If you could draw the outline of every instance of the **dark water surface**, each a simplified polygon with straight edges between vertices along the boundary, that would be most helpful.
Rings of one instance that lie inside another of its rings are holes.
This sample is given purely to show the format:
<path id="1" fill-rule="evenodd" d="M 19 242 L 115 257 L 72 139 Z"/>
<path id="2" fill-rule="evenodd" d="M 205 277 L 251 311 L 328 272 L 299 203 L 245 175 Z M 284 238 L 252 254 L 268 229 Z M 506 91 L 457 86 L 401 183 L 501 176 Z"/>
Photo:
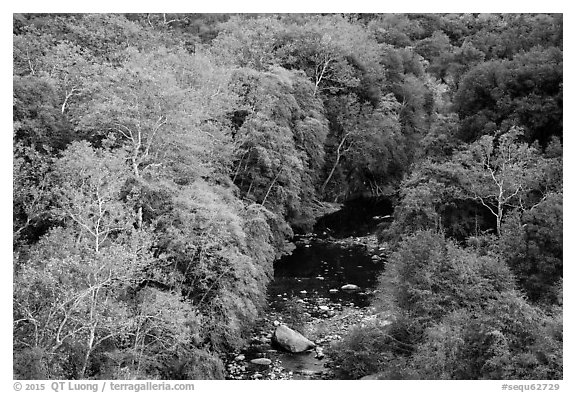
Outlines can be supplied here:
<path id="1" fill-rule="evenodd" d="M 328 298 L 331 302 L 346 304 L 352 303 L 363 308 L 368 305 L 368 292 L 376 286 L 378 276 L 383 268 L 383 260 L 372 260 L 372 256 L 364 245 L 343 243 L 320 239 L 313 239 L 305 243 L 299 243 L 292 255 L 286 256 L 276 262 L 274 280 L 269 286 L 268 292 L 270 301 L 270 306 L 273 307 L 285 299 L 296 298 L 314 299 L 319 297 Z M 341 287 L 347 284 L 354 284 L 361 288 L 357 291 L 342 291 Z"/>

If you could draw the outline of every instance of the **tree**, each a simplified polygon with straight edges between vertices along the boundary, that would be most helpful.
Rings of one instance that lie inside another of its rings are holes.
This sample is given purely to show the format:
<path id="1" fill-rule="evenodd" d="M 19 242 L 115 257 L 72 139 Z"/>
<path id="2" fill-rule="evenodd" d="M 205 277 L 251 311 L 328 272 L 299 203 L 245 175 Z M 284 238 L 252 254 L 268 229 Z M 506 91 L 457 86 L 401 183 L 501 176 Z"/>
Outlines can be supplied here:
<path id="1" fill-rule="evenodd" d="M 119 282 L 125 281 L 126 277 L 120 274 L 120 269 L 126 268 L 121 258 L 110 258 L 115 254 L 105 253 L 95 258 L 84 258 L 73 256 L 58 260 L 53 259 L 37 265 L 32 261 L 18 275 L 15 284 L 14 302 L 15 352 L 39 349 L 41 356 L 38 362 L 52 364 L 52 371 L 48 371 L 47 378 L 85 378 L 92 353 L 105 341 L 125 334 L 128 323 L 125 306 L 115 301 L 111 288 Z M 66 360 L 59 362 L 58 358 L 66 357 L 66 353 L 73 356 L 76 351 L 79 361 L 77 366 L 70 370 L 57 370 L 65 365 Z"/>
<path id="2" fill-rule="evenodd" d="M 89 239 L 94 252 L 98 253 L 109 238 L 131 228 L 134 216 L 121 200 L 121 195 L 129 174 L 125 164 L 126 156 L 119 151 L 112 152 L 103 150 L 95 150 L 86 142 L 78 142 L 72 144 L 63 157 L 55 163 L 56 186 L 54 191 L 58 199 L 57 213 L 65 219 L 71 221 L 78 226 L 81 238 Z"/>
<path id="3" fill-rule="evenodd" d="M 314 85 L 313 95 L 331 95 L 352 90 L 360 86 L 362 74 L 369 73 L 377 66 L 377 47 L 373 39 L 359 26 L 351 23 L 344 18 L 336 15 L 322 16 L 311 15 L 299 23 L 289 23 L 288 17 L 288 26 L 282 31 L 278 39 L 281 44 L 276 53 L 279 61 L 282 66 L 289 69 L 298 69 L 304 71 Z"/>
<path id="4" fill-rule="evenodd" d="M 366 103 L 360 103 L 353 95 L 338 98 L 334 98 L 329 101 L 329 111 L 333 113 L 332 124 L 332 133 L 329 137 L 327 144 L 329 152 L 326 169 L 328 173 L 320 191 L 326 195 L 333 195 L 334 199 L 367 192 L 376 196 L 386 194 L 391 185 L 401 177 L 400 169 L 407 160 L 405 153 L 405 140 L 400 131 L 399 111 L 401 107 L 391 94 L 383 97 L 376 107 Z M 338 179 L 332 190 L 328 192 L 327 185 L 334 179 Z"/>
<path id="5" fill-rule="evenodd" d="M 22 77 L 14 76 L 14 111 L 13 115 L 14 123 L 13 135 L 16 142 L 20 142 L 27 147 L 31 147 L 40 152 L 46 152 L 51 149 L 62 150 L 73 138 L 72 127 L 61 111 L 62 102 L 58 94 L 58 90 L 53 80 L 44 77 L 26 76 Z"/>
<path id="6" fill-rule="evenodd" d="M 516 212 L 507 216 L 502 225 L 502 235 L 499 241 L 499 248 L 502 255 L 516 275 L 518 280 L 519 286 L 525 290 L 530 300 L 537 301 L 545 300 L 550 304 L 558 303 L 555 292 L 557 284 L 562 277 L 563 257 L 563 248 L 562 244 L 563 236 L 562 224 L 563 224 L 562 194 L 554 193 L 548 193 L 546 198 L 528 210 Z"/>
<path id="7" fill-rule="evenodd" d="M 443 53 L 450 52 L 451 48 L 449 37 L 445 33 L 441 31 L 437 30 L 432 35 L 432 36 L 419 41 L 416 46 L 415 51 L 429 61 L 432 62 L 434 58 L 441 56 Z"/>
<path id="8" fill-rule="evenodd" d="M 145 287 L 138 294 L 134 305 L 135 311 L 130 317 L 130 333 L 129 346 L 123 348 L 122 355 L 116 362 L 126 375 L 117 375 L 125 379 L 154 376 L 163 376 L 163 369 L 157 365 L 175 356 L 180 357 L 194 351 L 194 346 L 200 346 L 200 335 L 202 316 L 193 306 L 176 293 L 153 288 Z"/>
<path id="9" fill-rule="evenodd" d="M 86 142 L 74 142 L 54 164 L 54 188 L 50 191 L 58 198 L 53 214 L 61 219 L 62 228 L 53 229 L 29 252 L 25 260 L 18 262 L 15 284 L 19 289 L 15 291 L 15 345 L 18 364 L 29 356 L 36 356 L 35 360 L 50 378 L 84 378 L 98 374 L 100 369 L 107 366 L 101 357 L 115 351 L 132 361 L 134 375 L 143 375 L 150 358 L 179 353 L 189 347 L 194 332 L 199 345 L 200 324 L 193 325 L 191 305 L 182 303 L 182 297 L 172 292 L 163 292 L 149 298 L 143 293 L 135 299 L 129 293 L 139 293 L 138 288 L 149 279 L 149 272 L 159 269 L 162 261 L 154 258 L 150 251 L 152 247 L 152 234 L 141 227 L 135 228 L 137 219 L 130 198 L 126 199 L 126 184 L 130 176 L 128 153 L 121 149 L 113 151 L 93 148 Z"/>
<path id="10" fill-rule="evenodd" d="M 26 242 L 28 236 L 35 235 L 34 230 L 40 228 L 50 215 L 51 192 L 50 159 L 42 155 L 33 148 L 17 142 L 14 148 L 13 167 L 13 241 L 15 247 Z"/>
<path id="11" fill-rule="evenodd" d="M 165 176 L 182 184 L 186 184 L 200 177 L 225 177 L 228 173 L 228 152 L 225 113 L 234 100 L 225 89 L 228 77 L 226 70 L 214 66 L 209 58 L 200 55 L 192 57 L 181 50 L 171 51 L 161 48 L 153 53 L 139 53 L 134 50 L 123 68 L 111 70 L 103 75 L 99 92 L 91 102 L 77 127 L 81 131 L 91 133 L 93 139 L 101 141 L 105 139 L 114 146 L 125 146 L 129 152 L 133 181 L 132 195 L 142 200 L 153 178 Z M 137 210 L 139 227 L 143 224 L 143 200 Z"/>
<path id="12" fill-rule="evenodd" d="M 233 16 L 227 21 L 219 25 L 219 33 L 212 43 L 211 50 L 217 58 L 224 63 L 229 64 L 234 64 L 241 67 L 245 67 L 260 71 L 267 70 L 270 66 L 277 65 L 276 54 L 275 52 L 278 45 L 278 36 L 284 29 L 283 24 L 274 16 L 251 18 L 239 16 Z"/>
<path id="13" fill-rule="evenodd" d="M 490 136 L 484 136 L 474 143 L 466 150 L 455 155 L 454 160 L 461 178 L 463 191 L 466 196 L 480 202 L 496 219 L 496 232 L 500 237 L 503 216 L 506 209 L 515 208 L 523 208 L 528 192 L 537 188 L 542 166 L 542 160 L 537 148 L 517 141 L 522 134 L 522 130 L 518 128 L 513 128 L 498 138 Z"/>
<path id="14" fill-rule="evenodd" d="M 537 47 L 528 52 L 515 55 L 512 60 L 493 60 L 478 64 L 464 75 L 454 97 L 455 108 L 461 119 L 462 123 L 460 138 L 467 142 L 476 140 L 483 135 L 490 135 L 498 128 L 505 129 L 514 125 L 523 126 L 528 143 L 537 140 L 545 147 L 552 136 L 561 137 L 562 131 L 561 113 L 562 99 L 562 52 L 557 48 L 542 49 Z"/>
<path id="15" fill-rule="evenodd" d="M 314 214 L 314 201 L 318 199 L 315 187 L 319 170 L 323 164 L 324 139 L 327 133 L 327 123 L 322 113 L 320 100 L 313 95 L 312 85 L 302 74 L 275 67 L 272 72 L 260 73 L 248 70 L 243 70 L 236 73 L 233 86 L 242 98 L 243 108 L 234 137 L 236 159 L 233 180 L 240 189 L 244 198 L 252 203 L 259 203 L 275 213 L 283 220 L 309 228 Z"/>
<path id="16" fill-rule="evenodd" d="M 162 356 L 168 357 L 190 347 L 194 333 L 198 334 L 200 327 L 194 320 L 190 305 L 183 303 L 181 297 L 171 292 L 158 293 L 155 289 L 136 291 L 146 276 L 145 272 L 157 265 L 148 250 L 150 246 L 150 234 L 134 230 L 95 252 L 91 242 L 78 236 L 78 229 L 55 229 L 42 239 L 15 277 L 14 306 L 15 374 L 27 378 L 73 378 L 106 377 L 106 369 L 112 367 L 118 360 L 117 369 L 108 377 L 129 378 L 154 375 L 154 370 L 149 367 L 150 363 L 157 364 Z M 26 361 L 37 365 L 38 375 L 28 375 L 25 367 Z M 118 371 L 128 366 L 129 370 Z"/>

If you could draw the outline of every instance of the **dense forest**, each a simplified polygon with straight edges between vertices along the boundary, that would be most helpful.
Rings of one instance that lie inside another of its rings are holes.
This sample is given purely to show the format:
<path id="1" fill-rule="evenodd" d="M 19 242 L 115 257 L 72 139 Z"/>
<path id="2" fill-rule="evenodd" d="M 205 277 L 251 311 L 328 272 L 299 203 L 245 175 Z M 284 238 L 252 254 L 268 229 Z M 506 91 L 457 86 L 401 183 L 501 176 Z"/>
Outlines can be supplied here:
<path id="1" fill-rule="evenodd" d="M 394 203 L 393 221 L 380 225 L 377 239 L 392 250 L 371 305 L 394 316 L 387 326 L 357 326 L 329 354 L 348 379 L 374 374 L 383 379 L 562 379 L 563 153 L 563 17 L 551 14 L 300 14 L 267 15 L 195 14 L 14 14 L 13 19 L 13 331 L 14 379 L 225 379 L 224 354 L 243 346 L 251 326 L 266 307 L 266 288 L 273 276 L 274 261 L 292 251 L 294 233 L 310 233 L 316 220 L 336 204 L 359 198 L 387 198 Z"/>

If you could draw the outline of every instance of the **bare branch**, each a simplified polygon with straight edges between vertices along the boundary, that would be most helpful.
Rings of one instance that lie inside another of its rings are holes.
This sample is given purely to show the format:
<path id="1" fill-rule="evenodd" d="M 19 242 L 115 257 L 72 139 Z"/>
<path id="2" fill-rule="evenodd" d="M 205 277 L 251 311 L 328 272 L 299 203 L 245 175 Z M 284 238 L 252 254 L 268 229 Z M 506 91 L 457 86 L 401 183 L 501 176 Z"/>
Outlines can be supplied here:
<path id="1" fill-rule="evenodd" d="M 265 203 L 273 186 L 279 177 L 283 169 L 283 167 L 281 167 L 271 183 L 269 187 L 261 204 L 263 207 Z"/>
<path id="2" fill-rule="evenodd" d="M 29 67 L 30 70 L 32 75 L 35 75 L 35 71 L 33 67 L 32 62 L 30 58 L 29 50 L 27 49 L 26 51 L 27 59 Z"/>
<path id="3" fill-rule="evenodd" d="M 79 91 L 80 90 L 75 87 L 77 86 L 75 86 L 71 88 L 70 92 L 66 93 L 66 95 L 63 103 L 61 109 L 61 113 L 64 114 L 68 101 L 74 93 Z"/>
<path id="4" fill-rule="evenodd" d="M 144 154 L 145 157 L 149 155 L 149 151 L 156 134 L 161 127 L 167 123 L 167 119 L 162 116 L 160 116 L 155 125 L 153 129 L 152 134 L 148 139 Z"/>
<path id="5" fill-rule="evenodd" d="M 324 59 L 322 64 L 318 64 L 316 65 L 315 78 L 315 85 L 313 93 L 315 97 L 319 86 L 319 85 L 324 77 L 328 66 L 332 59 L 328 56 Z M 322 68 L 320 71 L 320 66 L 322 66 Z"/>
<path id="6" fill-rule="evenodd" d="M 66 212 L 71 218 L 85 229 L 91 234 L 94 236 L 96 236 L 95 232 L 88 226 L 81 221 L 70 211 L 66 210 Z"/>
<path id="7" fill-rule="evenodd" d="M 132 131 L 130 128 L 119 123 L 115 122 L 116 127 L 119 127 L 115 129 L 114 130 L 118 132 L 127 139 L 133 142 L 134 144 L 134 139 Z M 121 128 L 123 128 L 129 133 L 127 134 L 124 132 L 123 132 Z"/>

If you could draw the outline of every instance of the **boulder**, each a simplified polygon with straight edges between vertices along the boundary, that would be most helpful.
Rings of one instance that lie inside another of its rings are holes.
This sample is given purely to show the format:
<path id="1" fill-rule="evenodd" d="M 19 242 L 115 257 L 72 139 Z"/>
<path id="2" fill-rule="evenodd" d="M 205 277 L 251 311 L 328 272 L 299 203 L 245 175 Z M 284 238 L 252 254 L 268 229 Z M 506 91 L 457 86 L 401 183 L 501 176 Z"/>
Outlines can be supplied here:
<path id="1" fill-rule="evenodd" d="M 341 287 L 342 290 L 347 290 L 352 291 L 357 290 L 360 288 L 356 285 L 352 284 L 347 284 Z"/>
<path id="2" fill-rule="evenodd" d="M 312 349 L 315 347 L 315 344 L 311 341 L 298 332 L 291 329 L 285 325 L 279 325 L 276 329 L 271 340 L 281 348 L 285 350 L 293 353 L 297 353 Z"/>
<path id="3" fill-rule="evenodd" d="M 266 358 L 259 358 L 255 359 L 252 359 L 250 362 L 253 364 L 261 365 L 265 366 L 269 366 L 271 364 L 271 360 Z"/>

